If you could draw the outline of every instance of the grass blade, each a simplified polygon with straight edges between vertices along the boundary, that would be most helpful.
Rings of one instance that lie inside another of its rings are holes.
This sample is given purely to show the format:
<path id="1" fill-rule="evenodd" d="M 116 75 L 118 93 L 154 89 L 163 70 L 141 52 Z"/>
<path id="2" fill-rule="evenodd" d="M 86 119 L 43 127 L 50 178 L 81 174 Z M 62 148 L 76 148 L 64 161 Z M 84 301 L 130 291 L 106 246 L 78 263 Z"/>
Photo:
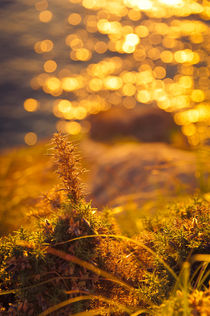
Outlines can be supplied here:
<path id="1" fill-rule="evenodd" d="M 149 313 L 149 311 L 145 309 L 140 309 L 142 310 L 139 310 L 131 314 L 130 316 L 138 316 L 142 314 Z"/>
<path id="2" fill-rule="evenodd" d="M 107 272 L 101 269 L 86 261 L 80 259 L 74 256 L 57 249 L 48 246 L 43 249 L 49 254 L 51 254 L 59 257 L 67 261 L 69 261 L 84 267 L 85 268 L 95 273 L 100 276 L 104 277 L 106 279 L 116 283 L 126 288 L 131 291 L 135 291 L 135 288 L 131 286 L 127 283 L 119 279 L 110 273 Z M 21 246 L 24 246 L 30 248 L 34 248 L 34 244 L 26 242 L 21 240 L 18 241 Z M 75 240 L 78 240 L 84 238 L 101 236 L 99 235 L 89 235 L 87 236 L 83 236 L 67 241 L 68 242 Z M 144 300 L 148 305 L 152 305 L 152 302 L 146 297 L 142 294 L 141 295 Z M 66 242 L 62 242 L 58 244 L 62 244 L 66 243 Z"/>
<path id="3" fill-rule="evenodd" d="M 204 263 L 201 263 L 196 269 L 192 275 L 190 281 L 191 283 L 191 285 L 194 279 L 198 273 L 200 269 L 202 269 Z"/>
<path id="4" fill-rule="evenodd" d="M 74 314 L 70 314 L 69 316 L 71 315 L 72 316 L 89 316 L 100 315 L 101 309 L 97 308 L 99 309 L 94 309 L 87 311 L 82 312 Z M 103 313 L 106 312 L 106 313 L 110 313 L 110 308 L 105 309 L 104 307 L 103 312 Z"/>
<path id="5" fill-rule="evenodd" d="M 46 249 L 47 253 L 57 256 L 67 261 L 69 261 L 79 265 L 97 274 L 97 275 L 105 277 L 106 279 L 111 281 L 124 287 L 133 292 L 136 289 L 125 282 L 119 279 L 110 273 L 107 272 L 101 269 L 86 261 L 80 259 L 74 256 L 64 252 L 56 249 L 49 247 Z M 152 305 L 152 303 L 147 297 L 142 294 L 141 295 L 141 296 L 148 305 Z"/>
<path id="6" fill-rule="evenodd" d="M 210 273 L 209 269 L 206 273 L 207 266 L 208 268 L 208 263 L 205 262 L 203 265 L 203 266 L 200 271 L 199 275 L 196 281 L 196 288 L 199 289 L 208 277 Z"/>
<path id="7" fill-rule="evenodd" d="M 124 287 L 125 287 L 131 291 L 132 291 L 136 290 L 128 284 L 123 281 L 120 280 L 111 274 L 97 267 L 90 263 L 80 259 L 74 256 L 64 252 L 60 250 L 55 249 L 50 247 L 49 246 L 46 250 L 48 254 L 51 254 L 61 258 L 67 261 L 69 261 L 84 267 L 85 268 L 92 271 L 93 272 L 100 276 L 100 275 Z"/>
<path id="8" fill-rule="evenodd" d="M 52 278 L 48 280 L 38 283 L 37 284 L 26 287 L 14 289 L 6 291 L 2 291 L 0 292 L 0 296 L 3 295 L 13 294 L 19 292 L 17 291 L 22 291 L 31 289 L 37 287 L 41 285 L 43 285 L 52 281 L 54 281 L 60 278 L 61 277 L 54 277 L 56 278 Z"/>
<path id="9" fill-rule="evenodd" d="M 73 298 L 71 298 L 53 306 L 52 306 L 40 314 L 38 315 L 40 316 L 44 316 L 48 315 L 53 312 L 58 310 L 59 309 L 68 305 L 74 303 L 81 301 L 88 300 L 100 300 L 111 305 L 116 305 L 117 307 L 117 308 L 130 314 L 132 311 L 125 306 L 116 302 L 116 304 L 113 300 L 105 298 L 105 297 L 94 295 L 82 295 L 84 296 L 80 296 Z M 81 314 L 80 312 L 79 314 Z"/>
<path id="10" fill-rule="evenodd" d="M 190 314 L 189 307 L 188 295 L 189 293 L 189 286 L 190 268 L 190 263 L 186 261 L 187 262 L 184 262 L 182 269 L 182 274 L 184 290 L 183 288 L 184 299 L 183 297 L 184 301 L 183 307 L 184 309 L 184 316 L 186 316 Z"/>
<path id="11" fill-rule="evenodd" d="M 142 243 L 131 238 L 125 236 L 117 235 L 101 234 L 97 234 L 99 235 L 90 235 L 82 236 L 63 242 L 54 244 L 54 246 L 72 242 L 78 240 L 88 238 L 104 237 L 109 238 L 121 239 L 135 244 L 143 248 L 153 255 L 155 257 L 156 257 L 159 262 L 163 264 L 163 265 L 179 284 L 179 280 L 177 275 L 176 274 L 164 260 L 158 255 L 153 250 Z"/>
<path id="12" fill-rule="evenodd" d="M 210 254 L 197 254 L 193 256 L 192 257 L 191 262 L 193 263 L 197 261 L 199 261 L 210 262 Z"/>

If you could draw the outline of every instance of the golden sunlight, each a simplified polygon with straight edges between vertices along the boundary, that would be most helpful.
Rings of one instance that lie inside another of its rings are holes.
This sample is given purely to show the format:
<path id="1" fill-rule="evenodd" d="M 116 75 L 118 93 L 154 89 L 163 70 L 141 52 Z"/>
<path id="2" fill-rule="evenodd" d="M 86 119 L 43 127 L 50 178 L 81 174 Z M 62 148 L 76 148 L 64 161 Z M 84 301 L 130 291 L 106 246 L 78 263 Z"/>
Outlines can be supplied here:
<path id="1" fill-rule="evenodd" d="M 35 6 L 41 22 L 46 23 L 51 22 L 53 32 L 45 39 L 35 40 L 34 51 L 42 57 L 42 70 L 31 79 L 30 84 L 35 91 L 41 89 L 49 96 L 62 98 L 52 108 L 53 114 L 59 119 L 83 121 L 91 114 L 95 114 L 115 106 L 119 106 L 129 109 L 143 105 L 145 106 L 150 104 L 172 114 L 176 124 L 183 126 L 182 131 L 185 136 L 189 137 L 190 143 L 196 144 L 198 140 L 195 136 L 199 129 L 199 124 L 207 117 L 206 112 L 209 102 L 209 56 L 208 52 L 210 47 L 209 34 L 209 27 L 206 22 L 210 16 L 207 1 L 190 0 L 69 0 L 73 9 L 68 11 L 63 22 L 67 28 L 63 34 L 65 47 L 69 61 L 64 64 L 60 58 L 62 53 L 56 42 L 54 34 L 61 32 L 53 26 L 58 16 L 46 0 L 37 0 Z M 31 102 L 26 101 L 24 105 L 25 110 L 31 112 L 36 111 L 38 106 Z"/>
<path id="2" fill-rule="evenodd" d="M 38 139 L 36 134 L 32 132 L 27 133 L 24 137 L 25 143 L 30 146 L 32 146 L 36 144 L 37 143 L 37 139 Z"/>
<path id="3" fill-rule="evenodd" d="M 175 6 L 181 7 L 179 6 L 184 6 L 184 4 L 185 4 L 183 0 L 158 0 L 158 2 L 161 2 L 159 3 L 164 4 L 168 6 L 172 6 L 177 7 Z"/>
<path id="4" fill-rule="evenodd" d="M 24 109 L 29 112 L 34 112 L 38 109 L 39 105 L 39 103 L 36 99 L 30 98 L 28 100 L 27 98 L 24 102 Z"/>
<path id="5" fill-rule="evenodd" d="M 135 0 L 124 0 L 125 5 L 132 6 L 130 7 L 136 8 L 140 10 L 145 11 L 152 9 L 152 5 L 153 5 L 152 1 L 148 0 L 141 0 L 143 1 Z"/>
<path id="6" fill-rule="evenodd" d="M 45 11 L 41 11 L 39 15 L 39 18 L 41 22 L 46 23 L 50 22 L 53 16 L 52 12 L 48 10 L 43 10 Z"/>

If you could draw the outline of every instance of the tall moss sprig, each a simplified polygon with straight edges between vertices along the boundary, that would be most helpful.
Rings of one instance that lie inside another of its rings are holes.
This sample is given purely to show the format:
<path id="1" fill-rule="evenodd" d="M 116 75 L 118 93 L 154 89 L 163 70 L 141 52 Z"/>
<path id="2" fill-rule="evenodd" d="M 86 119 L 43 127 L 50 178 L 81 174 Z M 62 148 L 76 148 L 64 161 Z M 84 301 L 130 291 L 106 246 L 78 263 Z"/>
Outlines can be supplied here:
<path id="1" fill-rule="evenodd" d="M 86 171 L 81 168 L 81 160 L 75 148 L 72 143 L 68 142 L 63 135 L 55 133 L 52 139 L 52 143 L 54 151 L 53 154 L 54 159 L 57 173 L 62 180 L 64 187 L 63 189 L 66 191 L 68 196 L 72 202 L 77 204 L 84 196 L 84 187 L 81 181 L 81 175 Z"/>

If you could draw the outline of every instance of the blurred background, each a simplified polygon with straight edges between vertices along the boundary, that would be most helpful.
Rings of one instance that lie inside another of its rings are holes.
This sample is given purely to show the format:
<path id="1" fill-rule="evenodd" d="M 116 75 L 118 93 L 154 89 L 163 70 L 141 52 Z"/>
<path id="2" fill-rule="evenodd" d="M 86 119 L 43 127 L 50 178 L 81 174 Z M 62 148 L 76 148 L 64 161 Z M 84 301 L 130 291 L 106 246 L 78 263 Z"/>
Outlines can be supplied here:
<path id="1" fill-rule="evenodd" d="M 209 32 L 210 2 L 205 0 L 45 0 L 0 0 L 0 65 L 1 69 L 0 86 L 0 144 L 1 148 L 24 144 L 33 146 L 41 139 L 48 138 L 57 130 L 73 135 L 89 133 L 96 139 L 105 139 L 117 134 L 134 136 L 143 141 L 170 141 L 179 143 L 181 137 L 175 132 L 177 128 L 190 145 L 208 144 L 210 116 L 209 89 L 210 39 Z"/>

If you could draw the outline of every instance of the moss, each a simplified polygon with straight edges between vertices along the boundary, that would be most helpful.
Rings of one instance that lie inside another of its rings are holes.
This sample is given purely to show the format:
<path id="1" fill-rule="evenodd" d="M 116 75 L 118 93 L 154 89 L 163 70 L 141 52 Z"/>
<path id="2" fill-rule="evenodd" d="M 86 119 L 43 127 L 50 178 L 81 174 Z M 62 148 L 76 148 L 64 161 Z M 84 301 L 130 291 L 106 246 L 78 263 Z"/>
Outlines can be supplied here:
<path id="1" fill-rule="evenodd" d="M 62 136 L 56 136 L 56 142 L 62 145 L 62 151 L 60 146 L 55 147 L 57 167 L 64 184 L 59 189 L 53 190 L 38 204 L 38 208 L 31 212 L 31 230 L 22 228 L 10 235 L 0 239 L 0 301 L 1 315 L 36 315 L 52 307 L 51 315 L 69 315 L 94 308 L 100 310 L 99 315 L 128 315 L 140 309 L 146 309 L 146 314 L 155 315 L 182 315 L 183 310 L 186 316 L 195 310 L 195 315 L 202 315 L 201 304 L 205 312 L 207 304 L 207 264 L 198 262 L 206 261 L 210 239 L 209 220 L 210 210 L 209 203 L 197 197 L 187 202 L 175 203 L 160 211 L 157 216 L 148 217 L 143 221 L 144 230 L 131 238 L 124 236 L 119 236 L 119 229 L 113 219 L 110 210 L 98 211 L 91 207 L 91 203 L 85 201 L 78 178 L 80 174 L 75 158 L 67 157 L 75 153 Z M 75 302 L 76 296 L 87 295 L 91 298 Z M 69 304 L 59 307 L 59 303 L 70 300 Z M 96 295 L 97 299 L 90 299 Z"/>
<path id="2" fill-rule="evenodd" d="M 92 292 L 99 277 L 84 268 L 48 254 L 45 249 L 48 245 L 52 245 L 85 235 L 100 233 L 103 227 L 103 233 L 110 232 L 103 226 L 103 222 L 97 214 L 97 220 L 93 218 L 92 210 L 89 203 L 85 207 L 81 201 L 80 206 L 74 207 L 66 203 L 64 208 L 49 218 L 42 218 L 42 221 L 37 223 L 36 229 L 32 232 L 21 229 L 14 234 L 1 239 L 0 246 L 1 270 L 0 269 L 1 291 L 13 290 L 14 296 L 0 296 L 0 300 L 3 306 L 8 309 L 10 303 L 13 306 L 10 309 L 18 310 L 20 315 L 25 315 L 25 311 L 19 307 L 26 299 L 30 308 L 27 312 L 33 309 L 33 315 L 37 315 L 43 310 L 70 297 L 65 291 L 76 290 Z M 98 260 L 95 250 L 94 250 L 98 243 L 97 239 L 81 239 L 70 244 L 66 243 L 55 246 L 55 248 L 69 253 L 74 256 L 84 260 L 93 262 Z M 75 308 L 77 310 L 83 310 L 86 304 L 78 303 Z M 79 211 L 81 206 L 81 212 Z"/>

